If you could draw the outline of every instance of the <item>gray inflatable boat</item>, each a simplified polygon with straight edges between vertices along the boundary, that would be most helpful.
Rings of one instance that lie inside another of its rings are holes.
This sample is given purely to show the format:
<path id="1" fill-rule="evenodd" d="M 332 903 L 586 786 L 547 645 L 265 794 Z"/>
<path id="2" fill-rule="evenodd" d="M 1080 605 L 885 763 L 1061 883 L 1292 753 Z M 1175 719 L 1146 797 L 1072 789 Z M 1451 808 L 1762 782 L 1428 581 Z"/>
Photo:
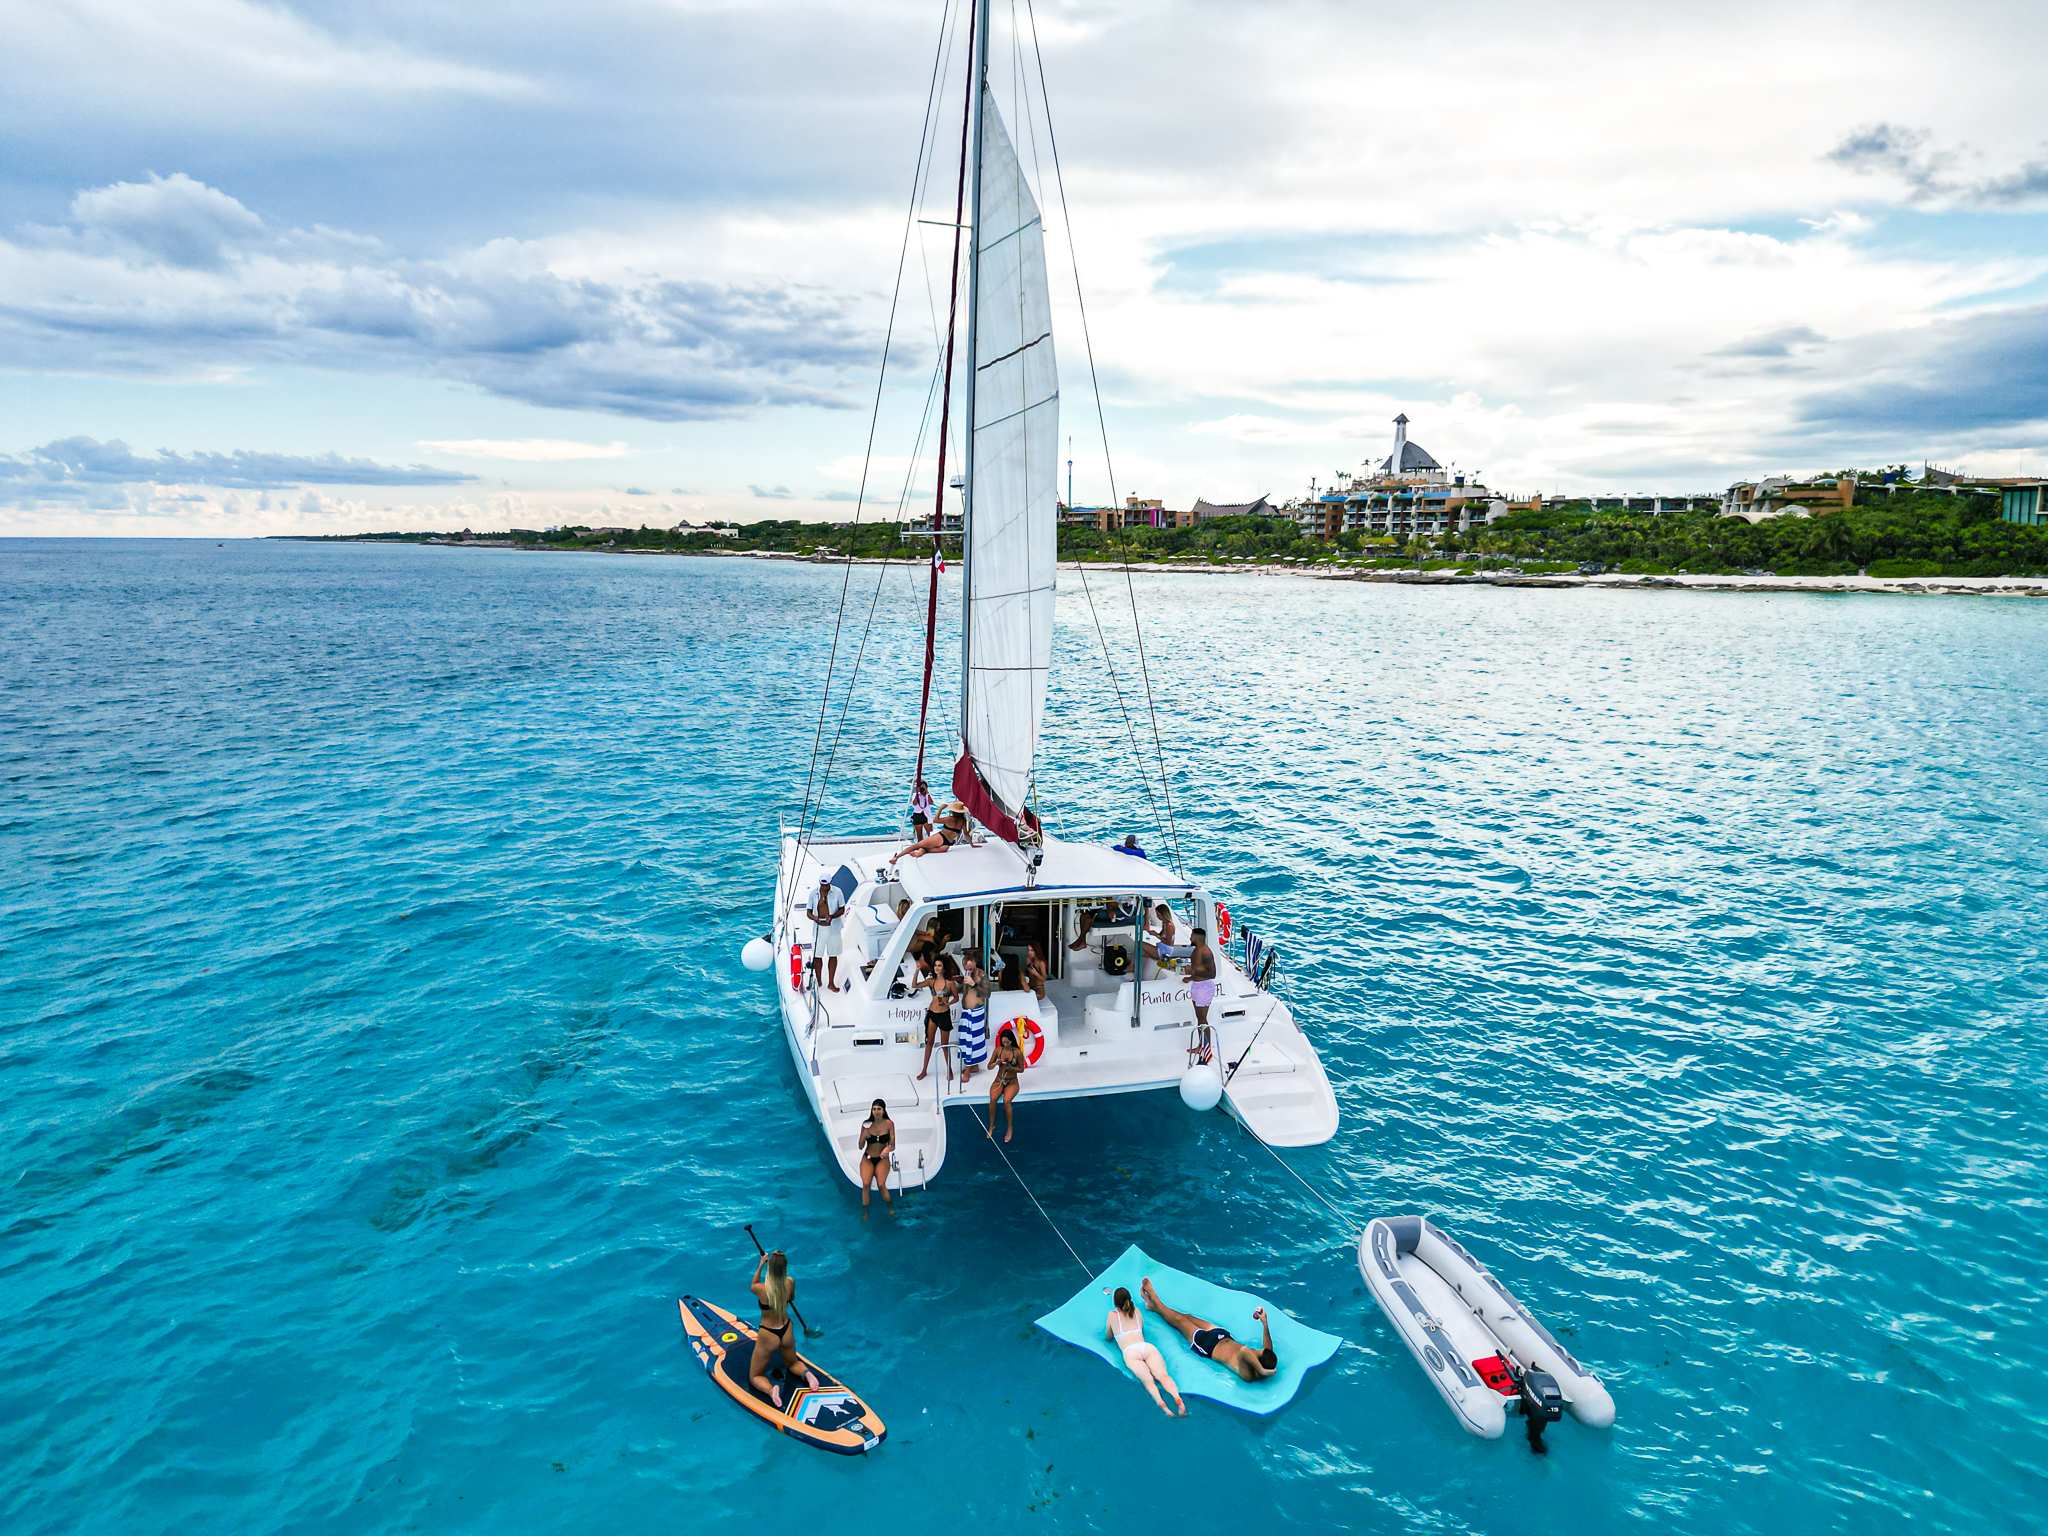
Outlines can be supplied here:
<path id="1" fill-rule="evenodd" d="M 1592 1428 L 1611 1426 L 1616 1412 L 1611 1395 L 1484 1266 L 1456 1241 L 1420 1215 L 1375 1218 L 1358 1241 L 1359 1268 L 1370 1292 L 1465 1429 L 1484 1438 L 1501 1437 L 1510 1408 L 1523 1412 L 1531 1444 L 1540 1448 L 1543 1428 L 1566 1413 Z"/>

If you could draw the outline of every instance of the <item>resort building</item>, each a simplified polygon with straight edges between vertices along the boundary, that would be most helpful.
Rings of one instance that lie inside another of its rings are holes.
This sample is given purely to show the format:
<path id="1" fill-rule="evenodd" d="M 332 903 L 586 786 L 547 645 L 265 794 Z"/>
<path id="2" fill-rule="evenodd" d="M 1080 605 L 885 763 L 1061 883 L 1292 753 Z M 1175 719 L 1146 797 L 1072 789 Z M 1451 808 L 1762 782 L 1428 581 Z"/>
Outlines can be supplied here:
<path id="1" fill-rule="evenodd" d="M 1819 477 L 1803 480 L 1776 475 L 1757 482 L 1739 482 L 1729 487 L 1720 500 L 1720 516 L 1741 518 L 1752 525 L 1784 515 L 1803 517 L 1843 510 L 1853 505 L 1857 481 L 1853 476 Z"/>
<path id="2" fill-rule="evenodd" d="M 919 540 L 928 540 L 934 535 L 930 516 L 924 516 L 899 526 L 899 539 L 903 542 L 913 542 Z M 962 535 L 963 521 L 961 513 L 954 511 L 943 514 L 938 534 L 945 539 L 957 539 Z M 839 526 L 849 527 L 854 525 L 847 524 Z"/>
<path id="3" fill-rule="evenodd" d="M 1444 468 L 1423 446 L 1407 438 L 1409 419 L 1403 412 L 1394 419 L 1395 437 L 1389 457 L 1348 480 L 1346 486 L 1311 498 L 1295 512 L 1296 521 L 1306 537 L 1328 539 L 1351 532 L 1370 537 L 1434 536 L 1481 527 L 1507 511 L 1508 501 L 1473 478 Z"/>
<path id="4" fill-rule="evenodd" d="M 2001 499 L 2001 517 L 2007 522 L 2031 526 L 2048 525 L 2048 481 L 2037 479 L 2015 479 L 2003 482 L 1999 488 Z"/>
<path id="5" fill-rule="evenodd" d="M 1167 509 L 1161 499 L 1143 499 L 1134 495 L 1127 498 L 1123 508 L 1075 507 L 1059 504 L 1057 515 L 1062 526 L 1090 527 L 1103 532 L 1118 531 L 1140 527 L 1169 528 L 1193 526 L 1197 519 L 1195 511 Z"/>
<path id="6" fill-rule="evenodd" d="M 1250 516 L 1276 517 L 1289 515 L 1283 508 L 1273 505 L 1266 495 L 1262 494 L 1250 502 L 1238 504 L 1213 504 L 1202 498 L 1197 499 L 1191 511 L 1192 520 L 1197 523 L 1225 517 Z"/>

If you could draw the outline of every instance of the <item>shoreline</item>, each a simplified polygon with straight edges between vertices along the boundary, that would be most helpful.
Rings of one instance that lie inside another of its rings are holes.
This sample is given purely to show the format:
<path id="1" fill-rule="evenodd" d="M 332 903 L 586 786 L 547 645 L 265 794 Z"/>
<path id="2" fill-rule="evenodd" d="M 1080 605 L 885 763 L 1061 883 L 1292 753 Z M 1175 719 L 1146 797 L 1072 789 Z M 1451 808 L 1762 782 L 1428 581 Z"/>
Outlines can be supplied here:
<path id="1" fill-rule="evenodd" d="M 1202 562 L 1133 562 L 1130 570 L 1149 574 L 1256 575 L 1408 586 L 1479 586 L 1557 589 L 1717 591 L 1812 594 L 1957 595 L 2048 597 L 2048 576 L 1874 578 L 1863 575 L 1818 576 L 1656 575 L 1491 572 L 1462 575 L 1447 571 L 1376 571 L 1249 562 L 1226 564 Z M 417 547 L 509 550 L 521 553 L 758 560 L 823 565 L 926 567 L 926 558 L 841 557 L 772 550 L 692 550 L 537 546 L 505 540 L 453 540 L 309 539 L 285 534 L 282 541 L 376 543 L 402 542 Z M 1060 560 L 1060 568 L 1122 572 L 1123 562 Z"/>

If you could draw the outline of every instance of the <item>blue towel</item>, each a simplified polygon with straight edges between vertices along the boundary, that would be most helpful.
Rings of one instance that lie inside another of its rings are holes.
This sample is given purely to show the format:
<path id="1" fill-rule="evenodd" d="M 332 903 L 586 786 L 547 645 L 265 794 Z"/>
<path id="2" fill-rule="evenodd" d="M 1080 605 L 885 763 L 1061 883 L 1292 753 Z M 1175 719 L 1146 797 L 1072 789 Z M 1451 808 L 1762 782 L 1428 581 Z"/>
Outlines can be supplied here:
<path id="1" fill-rule="evenodd" d="M 1147 1341 L 1158 1347 L 1183 1396 L 1201 1396 L 1259 1416 L 1273 1413 L 1291 1401 L 1309 1370 L 1328 1361 L 1342 1340 L 1305 1326 L 1254 1294 L 1226 1289 L 1157 1262 L 1134 1244 L 1068 1301 L 1036 1322 L 1039 1327 L 1066 1342 L 1095 1353 L 1129 1378 L 1120 1349 L 1106 1337 L 1105 1326 L 1115 1288 L 1127 1286 L 1137 1304 Z M 1274 1376 L 1249 1384 L 1231 1370 L 1194 1354 L 1185 1338 L 1144 1307 L 1139 1285 L 1149 1277 L 1163 1302 L 1177 1310 L 1204 1317 L 1256 1348 L 1260 1335 L 1252 1311 L 1264 1304 L 1281 1368 Z"/>
<path id="2" fill-rule="evenodd" d="M 982 1065 L 988 1058 L 987 1009 L 985 1005 L 974 1008 L 962 1007 L 959 1011 L 959 1027 L 958 1034 L 959 1064 L 963 1067 Z"/>

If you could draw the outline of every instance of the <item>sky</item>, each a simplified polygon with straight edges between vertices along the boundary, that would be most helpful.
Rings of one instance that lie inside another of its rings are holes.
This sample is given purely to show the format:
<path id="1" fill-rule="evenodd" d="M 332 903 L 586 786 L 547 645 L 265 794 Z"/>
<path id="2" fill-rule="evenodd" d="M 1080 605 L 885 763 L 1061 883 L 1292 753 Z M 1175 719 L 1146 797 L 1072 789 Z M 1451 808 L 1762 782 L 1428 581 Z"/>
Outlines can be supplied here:
<path id="1" fill-rule="evenodd" d="M 945 295 L 964 40 L 946 0 L 537 0 L 490 6 L 434 0 L 44 0 L 0 6 L 0 534 L 221 537 L 225 535 L 894 515 L 930 505 L 934 432 L 925 422 Z M 2048 471 L 2048 7 L 2030 4 L 1447 2 L 1426 8 L 1341 0 L 998 0 L 991 71 L 1046 211 L 1063 403 L 1077 501 L 1289 498 L 1387 453 L 1397 412 L 1437 458 L 1510 493 L 1714 492 L 1737 478 L 1922 461 L 1989 475 Z"/>

